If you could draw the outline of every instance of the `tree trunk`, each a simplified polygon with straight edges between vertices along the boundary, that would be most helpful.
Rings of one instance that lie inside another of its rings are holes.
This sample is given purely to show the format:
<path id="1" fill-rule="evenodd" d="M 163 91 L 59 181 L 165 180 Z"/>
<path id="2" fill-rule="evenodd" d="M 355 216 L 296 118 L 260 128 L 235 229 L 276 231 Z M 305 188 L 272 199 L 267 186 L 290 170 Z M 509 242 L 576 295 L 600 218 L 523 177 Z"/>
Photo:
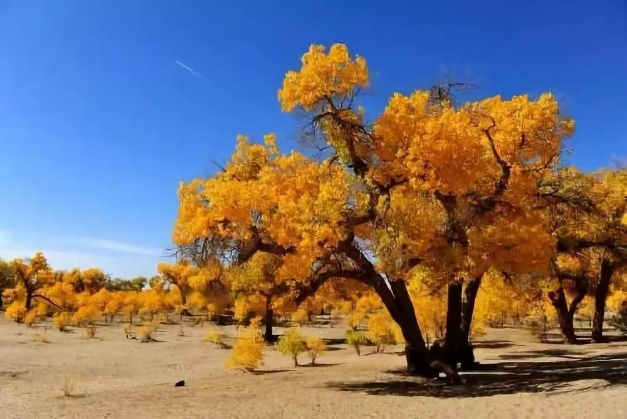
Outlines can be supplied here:
<path id="1" fill-rule="evenodd" d="M 476 299 L 481 283 L 481 277 L 478 277 L 468 282 L 464 291 L 464 300 L 462 306 L 462 322 L 461 326 L 463 337 L 467 342 L 469 340 Z"/>
<path id="2" fill-rule="evenodd" d="M 32 297 L 34 293 L 34 290 L 29 289 L 31 288 L 26 288 L 26 296 L 25 307 L 26 311 L 29 311 L 31 309 L 32 303 Z"/>
<path id="3" fill-rule="evenodd" d="M 181 298 L 182 306 L 183 308 L 181 312 L 181 316 L 193 317 L 193 314 L 188 310 L 187 305 L 187 287 L 179 287 L 179 289 L 181 293 Z"/>
<path id="4" fill-rule="evenodd" d="M 461 331 L 462 335 L 461 340 L 462 344 L 460 348 L 459 361 L 464 369 L 472 368 L 475 364 L 474 350 L 470 340 L 470 334 L 476 298 L 481 284 L 481 276 L 479 276 L 468 282 L 464 290 L 464 299 L 462 303 L 462 312 Z"/>
<path id="5" fill-rule="evenodd" d="M 266 298 L 265 326 L 264 340 L 269 343 L 273 341 L 273 336 L 272 332 L 273 326 L 273 314 L 272 301 L 271 296 L 267 295 Z"/>
<path id="6" fill-rule="evenodd" d="M 433 377 L 437 376 L 437 370 L 430 365 L 431 359 L 429 352 L 422 336 L 411 300 L 404 281 L 400 280 L 392 280 L 390 283 L 391 290 L 384 282 L 378 282 L 375 289 L 392 317 L 400 327 L 406 342 L 405 352 L 406 356 L 408 374 L 413 375 L 419 375 L 429 377 Z"/>
<path id="7" fill-rule="evenodd" d="M 569 343 L 577 343 L 578 340 L 574 330 L 574 314 L 575 310 L 569 310 L 566 300 L 563 288 L 561 287 L 556 291 L 549 292 L 549 297 L 553 305 L 557 312 L 560 328 L 562 333 Z"/>
<path id="8" fill-rule="evenodd" d="M 447 306 L 446 331 L 445 342 L 441 352 L 440 359 L 444 362 L 448 364 L 455 370 L 460 358 L 460 349 L 462 345 L 462 339 L 463 335 L 461 327 L 462 319 L 462 291 L 463 281 L 456 280 L 448 285 Z"/>
<path id="9" fill-rule="evenodd" d="M 593 319 L 592 338 L 594 341 L 599 343 L 604 341 L 603 334 L 603 329 L 606 301 L 614 269 L 609 260 L 605 259 L 602 262 L 601 267 L 600 276 L 595 295 L 595 310 Z"/>

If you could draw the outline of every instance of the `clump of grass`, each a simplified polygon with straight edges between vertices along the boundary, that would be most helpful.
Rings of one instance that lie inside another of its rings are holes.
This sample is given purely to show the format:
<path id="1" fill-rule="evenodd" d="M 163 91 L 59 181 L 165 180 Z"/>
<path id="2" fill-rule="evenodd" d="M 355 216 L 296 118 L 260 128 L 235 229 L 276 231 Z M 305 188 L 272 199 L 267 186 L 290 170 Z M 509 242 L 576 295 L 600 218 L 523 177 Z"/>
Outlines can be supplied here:
<path id="1" fill-rule="evenodd" d="M 361 355 L 360 345 L 365 345 L 367 342 L 367 336 L 365 332 L 359 331 L 349 330 L 346 334 L 347 345 L 348 344 L 354 347 L 358 355 Z"/>
<path id="2" fill-rule="evenodd" d="M 280 337 L 278 341 L 277 348 L 278 351 L 283 354 L 292 356 L 295 367 L 299 366 L 297 357 L 299 353 L 307 351 L 307 347 L 305 341 L 305 337 L 301 335 L 299 328 L 292 328 L 285 332 L 285 334 Z"/>
<path id="3" fill-rule="evenodd" d="M 46 334 L 44 333 L 36 333 L 32 335 L 32 340 L 37 342 L 46 343 L 50 343 L 50 342 Z"/>
<path id="4" fill-rule="evenodd" d="M 263 365 L 264 352 L 263 351 L 265 345 L 259 331 L 253 328 L 248 328 L 240 331 L 239 335 L 236 340 L 231 355 L 225 365 L 227 368 L 236 369 L 241 369 L 248 372 L 251 372 Z"/>
<path id="5" fill-rule="evenodd" d="M 23 323 L 30 327 L 34 325 L 37 321 L 37 314 L 35 310 L 31 310 L 24 316 Z"/>
<path id="6" fill-rule="evenodd" d="M 137 328 L 137 335 L 141 342 L 152 342 L 157 341 L 152 337 L 152 333 L 156 330 L 159 323 L 157 322 L 151 322 L 141 326 Z"/>
<path id="7" fill-rule="evenodd" d="M 96 337 L 96 333 L 97 329 L 95 325 L 88 325 L 84 327 L 85 335 L 86 338 L 89 339 L 93 339 Z"/>
<path id="8" fill-rule="evenodd" d="M 54 314 L 52 320 L 55 327 L 60 331 L 68 331 L 67 327 L 71 324 L 72 320 L 72 316 L 70 313 L 66 312 L 60 312 Z"/>
<path id="9" fill-rule="evenodd" d="M 76 377 L 71 375 L 66 375 L 63 382 L 61 386 L 61 390 L 64 396 L 67 397 L 72 397 L 77 395 L 76 391 L 77 387 L 78 381 Z"/>
<path id="10" fill-rule="evenodd" d="M 309 354 L 311 358 L 311 365 L 315 364 L 316 359 L 326 350 L 326 344 L 321 338 L 312 336 L 307 336 L 309 337 L 305 337 L 305 343 Z"/>
<path id="11" fill-rule="evenodd" d="M 123 330 L 127 339 L 134 339 L 135 337 L 133 336 L 132 329 L 132 324 L 128 323 L 124 323 L 122 326 L 122 330 Z"/>
<path id="12" fill-rule="evenodd" d="M 214 328 L 209 328 L 203 337 L 203 341 L 212 343 L 216 346 L 220 348 L 224 349 L 228 347 L 224 341 L 224 335 Z"/>

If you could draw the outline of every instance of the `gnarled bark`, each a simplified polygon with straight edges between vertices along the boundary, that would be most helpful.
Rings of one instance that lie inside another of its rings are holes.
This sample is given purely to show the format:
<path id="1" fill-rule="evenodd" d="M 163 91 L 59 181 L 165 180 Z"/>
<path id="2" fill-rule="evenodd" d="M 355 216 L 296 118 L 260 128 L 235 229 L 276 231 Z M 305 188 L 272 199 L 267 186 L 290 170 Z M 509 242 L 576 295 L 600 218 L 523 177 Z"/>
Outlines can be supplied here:
<path id="1" fill-rule="evenodd" d="M 460 347 L 459 360 L 463 369 L 472 368 L 475 364 L 474 350 L 470 338 L 470 334 L 476 298 L 481 284 L 481 277 L 480 275 L 467 283 L 464 292 L 464 299 L 462 303 L 462 321 L 461 325 L 462 341 L 462 346 Z"/>
<path id="2" fill-rule="evenodd" d="M 25 307 L 26 311 L 29 311 L 31 309 L 32 303 L 32 299 L 34 292 L 35 291 L 28 287 L 26 289 L 26 294 Z"/>
<path id="3" fill-rule="evenodd" d="M 406 342 L 406 346 L 405 350 L 408 374 L 429 377 L 437 377 L 439 371 L 444 373 L 451 382 L 456 384 L 460 382 L 460 378 L 454 368 L 449 365 L 446 361 L 439 360 L 432 357 L 426 345 L 420 329 L 412 302 L 405 283 L 403 280 L 391 280 L 390 285 L 391 291 L 384 282 L 382 286 L 374 287 L 393 318 L 401 328 Z"/>
<path id="4" fill-rule="evenodd" d="M 450 284 L 448 288 L 447 313 L 447 324 L 445 342 L 441 352 L 440 359 L 455 368 L 457 364 L 461 364 L 462 368 L 472 368 L 475 364 L 474 351 L 470 339 L 470 332 L 476 297 L 480 286 L 481 276 L 467 282 L 464 288 L 462 281 L 456 281 Z"/>
<path id="5" fill-rule="evenodd" d="M 569 343 L 578 343 L 578 340 L 574 330 L 574 316 L 578 303 L 574 305 L 571 303 L 570 309 L 567 304 L 563 287 L 561 285 L 558 290 L 550 292 L 548 295 L 557 313 L 560 328 L 562 333 Z"/>
<path id="6" fill-rule="evenodd" d="M 595 310 L 593 319 L 592 338 L 595 342 L 604 342 L 603 331 L 604 317 L 605 313 L 606 301 L 609 291 L 611 279 L 614 272 L 614 268 L 610 261 L 606 259 L 602 260 L 599 282 L 596 289 L 595 296 Z"/>
<path id="7" fill-rule="evenodd" d="M 461 327 L 463 336 L 466 341 L 469 341 L 476 299 L 481 283 L 482 276 L 478 276 L 467 283 L 464 292 L 464 299 L 462 305 L 462 322 Z"/>

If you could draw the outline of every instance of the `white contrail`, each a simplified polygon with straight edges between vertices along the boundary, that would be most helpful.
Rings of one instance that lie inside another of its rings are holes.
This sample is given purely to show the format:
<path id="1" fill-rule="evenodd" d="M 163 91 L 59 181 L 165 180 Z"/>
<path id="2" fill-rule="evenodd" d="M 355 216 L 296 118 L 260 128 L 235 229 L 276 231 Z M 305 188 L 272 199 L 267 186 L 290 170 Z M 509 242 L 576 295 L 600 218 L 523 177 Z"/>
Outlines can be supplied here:
<path id="1" fill-rule="evenodd" d="M 177 60 L 174 62 L 198 78 L 204 81 L 207 81 L 207 79 L 199 73 L 194 70 L 180 61 Z"/>

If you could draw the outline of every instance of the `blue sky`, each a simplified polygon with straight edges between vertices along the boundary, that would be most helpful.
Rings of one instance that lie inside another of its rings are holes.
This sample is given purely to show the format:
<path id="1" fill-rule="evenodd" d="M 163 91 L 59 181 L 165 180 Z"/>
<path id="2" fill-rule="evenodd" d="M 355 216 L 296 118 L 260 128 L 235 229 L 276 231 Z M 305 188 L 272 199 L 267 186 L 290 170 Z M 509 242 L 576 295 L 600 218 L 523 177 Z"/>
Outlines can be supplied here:
<path id="1" fill-rule="evenodd" d="M 299 67 L 299 58 L 311 43 L 345 42 L 353 53 L 367 57 L 373 80 L 367 101 L 372 116 L 382 109 L 391 92 L 426 88 L 449 77 L 479 83 L 482 89 L 465 94 L 462 99 L 552 91 L 560 101 L 563 111 L 577 120 L 577 132 L 570 144 L 575 151 L 567 159 L 587 171 L 610 164 L 611 156 L 627 156 L 627 3 L 623 0 L 571 1 L 446 1 L 416 2 L 320 1 L 312 2 L 162 1 L 0 0 L 0 258 L 26 256 L 43 249 L 55 268 L 99 266 L 114 276 L 152 275 L 170 243 L 172 223 L 177 213 L 177 182 L 211 174 L 215 169 L 211 161 L 224 162 L 231 153 L 238 132 L 259 140 L 265 132 L 276 131 L 284 151 L 294 147 L 299 125 L 293 116 L 281 114 L 275 95 L 285 71 Z"/>

